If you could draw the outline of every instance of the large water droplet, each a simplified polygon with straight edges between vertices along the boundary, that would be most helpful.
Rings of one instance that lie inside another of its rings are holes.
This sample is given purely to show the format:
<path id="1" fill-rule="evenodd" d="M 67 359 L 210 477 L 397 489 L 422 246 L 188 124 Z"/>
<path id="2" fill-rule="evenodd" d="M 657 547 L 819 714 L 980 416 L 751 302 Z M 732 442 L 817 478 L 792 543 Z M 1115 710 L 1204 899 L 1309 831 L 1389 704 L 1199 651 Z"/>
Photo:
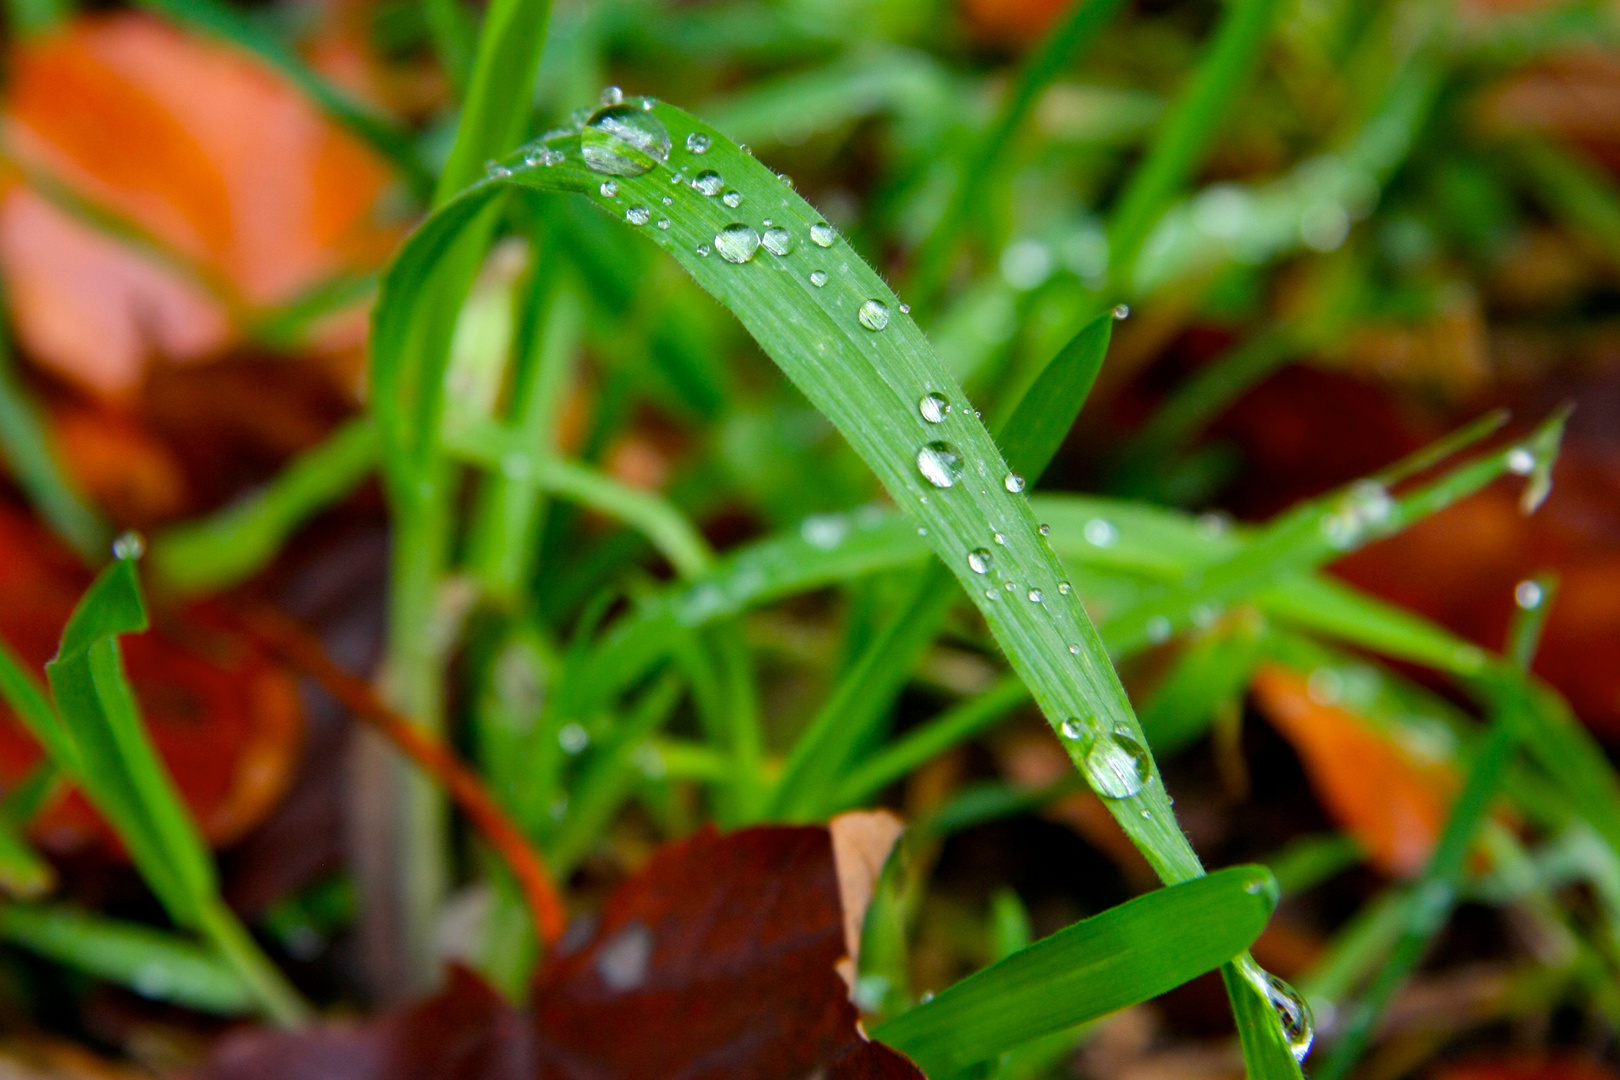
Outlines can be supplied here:
<path id="1" fill-rule="evenodd" d="M 1025 489 L 1026 483 L 1024 477 L 1015 472 L 1009 472 L 1004 479 L 1004 486 L 1008 492 L 1016 494 L 1021 492 Z"/>
<path id="2" fill-rule="evenodd" d="M 630 224 L 638 226 L 646 225 L 650 219 L 650 212 L 646 206 L 635 205 L 626 209 L 626 219 Z"/>
<path id="3" fill-rule="evenodd" d="M 711 147 L 711 139 L 707 134 L 694 131 L 687 135 L 685 142 L 686 149 L 696 155 L 706 154 Z"/>
<path id="4" fill-rule="evenodd" d="M 742 223 L 731 223 L 723 228 L 716 236 L 714 243 L 715 249 L 726 261 L 737 264 L 742 264 L 752 261 L 760 245 L 760 236 L 752 227 Z"/>
<path id="5" fill-rule="evenodd" d="M 962 462 L 960 456 L 950 444 L 940 441 L 934 441 L 923 446 L 917 453 L 917 465 L 924 478 L 937 488 L 950 488 L 958 481 L 962 471 Z"/>
<path id="6" fill-rule="evenodd" d="M 1111 799 L 1127 798 L 1140 792 L 1151 774 L 1148 752 L 1131 737 L 1123 734 L 1100 734 L 1084 755 L 1083 765 L 1088 781 L 1098 794 Z"/>
<path id="7" fill-rule="evenodd" d="M 823 248 L 830 248 L 837 238 L 837 234 L 833 227 L 824 222 L 819 222 L 812 225 L 809 231 L 812 242 Z"/>
<path id="8" fill-rule="evenodd" d="M 668 157 L 671 141 L 668 131 L 655 116 L 631 105 L 614 104 L 597 110 L 587 121 L 581 135 L 582 155 L 588 168 L 600 173 L 621 176 L 643 175 Z"/>
<path id="9" fill-rule="evenodd" d="M 1277 1016 L 1294 1058 L 1301 1063 L 1309 1055 L 1314 1039 L 1314 1021 L 1310 1008 L 1301 995 L 1287 982 L 1268 972 L 1257 970 L 1258 979 L 1251 974 L 1251 979 L 1266 997 Z"/>
<path id="10" fill-rule="evenodd" d="M 919 401 L 918 406 L 919 413 L 926 422 L 933 424 L 939 424 L 945 420 L 951 409 L 948 399 L 943 395 L 936 392 L 930 392 L 922 397 Z"/>
<path id="11" fill-rule="evenodd" d="M 819 288 L 824 286 L 829 279 L 827 273 L 821 270 L 815 270 L 809 275 L 809 279 L 813 286 Z"/>
<path id="12" fill-rule="evenodd" d="M 766 229 L 762 235 L 761 241 L 763 246 L 774 255 L 781 257 L 787 256 L 794 250 L 795 242 L 793 236 L 787 229 L 780 226 L 773 226 Z"/>
<path id="13" fill-rule="evenodd" d="M 725 191 L 720 200 L 727 206 L 734 209 L 741 205 L 742 195 L 736 190 Z"/>
<path id="14" fill-rule="evenodd" d="M 693 188 L 706 196 L 712 197 L 720 194 L 724 185 L 723 179 L 719 173 L 713 170 L 703 170 L 697 174 L 691 183 Z"/>
<path id="15" fill-rule="evenodd" d="M 890 314 L 888 306 L 882 301 L 875 299 L 868 299 L 862 303 L 858 311 L 858 320 L 863 327 L 875 332 L 882 331 L 889 324 Z"/>
<path id="16" fill-rule="evenodd" d="M 968 553 L 967 560 L 971 570 L 976 573 L 982 575 L 987 573 L 993 564 L 992 554 L 985 548 L 976 548 Z"/>

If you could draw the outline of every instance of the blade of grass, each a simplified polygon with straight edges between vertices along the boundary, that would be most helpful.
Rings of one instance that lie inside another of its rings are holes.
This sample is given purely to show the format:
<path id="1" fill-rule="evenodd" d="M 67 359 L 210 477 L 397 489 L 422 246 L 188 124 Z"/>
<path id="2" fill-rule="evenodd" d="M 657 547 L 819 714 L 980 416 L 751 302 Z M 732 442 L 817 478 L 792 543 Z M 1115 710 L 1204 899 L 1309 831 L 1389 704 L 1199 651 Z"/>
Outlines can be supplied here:
<path id="1" fill-rule="evenodd" d="M 1264 867 L 1232 867 L 1183 884 L 1160 889 L 1072 925 L 947 988 L 932 999 L 874 1028 L 873 1037 L 906 1053 L 930 1076 L 948 1076 L 1044 1034 L 1059 1031 L 1156 996 L 1239 955 L 1263 930 L 1276 903 L 1276 884 Z"/>

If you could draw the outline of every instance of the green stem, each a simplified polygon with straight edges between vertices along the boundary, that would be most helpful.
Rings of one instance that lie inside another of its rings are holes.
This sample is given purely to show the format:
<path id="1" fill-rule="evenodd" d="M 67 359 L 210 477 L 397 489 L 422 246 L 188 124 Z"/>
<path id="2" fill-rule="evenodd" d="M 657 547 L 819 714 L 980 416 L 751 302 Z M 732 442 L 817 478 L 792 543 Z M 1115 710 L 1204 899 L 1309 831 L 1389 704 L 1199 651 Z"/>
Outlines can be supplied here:
<path id="1" fill-rule="evenodd" d="M 266 1016 L 282 1028 L 296 1028 L 305 1025 L 312 1017 L 312 1009 L 263 953 L 233 912 L 216 895 L 201 905 L 198 916 L 198 929 L 258 999 Z"/>

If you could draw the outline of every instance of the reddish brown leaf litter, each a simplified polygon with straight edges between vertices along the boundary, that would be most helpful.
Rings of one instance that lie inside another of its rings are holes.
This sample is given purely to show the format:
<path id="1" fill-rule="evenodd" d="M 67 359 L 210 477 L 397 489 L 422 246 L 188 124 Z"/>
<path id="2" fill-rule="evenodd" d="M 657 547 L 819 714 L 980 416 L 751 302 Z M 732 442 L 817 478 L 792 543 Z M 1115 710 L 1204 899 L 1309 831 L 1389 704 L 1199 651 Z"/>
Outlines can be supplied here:
<path id="1" fill-rule="evenodd" d="M 227 1038 L 195 1080 L 519 1080 L 713 1080 L 751 1077 L 796 1080 L 919 1080 L 922 1074 L 903 1055 L 865 1038 L 837 967 L 849 952 L 842 895 L 861 892 L 846 880 L 894 838 L 894 830 L 864 824 L 860 858 L 834 853 L 833 830 L 823 827 L 757 827 L 722 836 L 711 827 L 664 849 L 612 896 L 594 922 L 578 921 L 537 977 L 528 1011 L 513 1009 L 475 975 L 458 970 L 440 995 L 355 1028 L 327 1027 L 299 1035 L 249 1031 Z"/>

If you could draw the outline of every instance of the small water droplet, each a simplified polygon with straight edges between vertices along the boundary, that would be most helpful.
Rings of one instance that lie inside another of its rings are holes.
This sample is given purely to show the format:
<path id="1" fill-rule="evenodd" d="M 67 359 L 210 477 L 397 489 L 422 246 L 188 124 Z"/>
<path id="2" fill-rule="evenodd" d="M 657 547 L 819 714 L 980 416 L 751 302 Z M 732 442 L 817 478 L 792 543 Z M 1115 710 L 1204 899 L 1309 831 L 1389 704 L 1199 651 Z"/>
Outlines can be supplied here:
<path id="1" fill-rule="evenodd" d="M 985 590 L 984 594 L 986 599 L 992 601 L 997 600 L 997 595 L 993 587 Z"/>
<path id="2" fill-rule="evenodd" d="M 624 98 L 622 89 L 615 85 L 609 85 L 601 91 L 599 101 L 602 106 L 613 106 L 621 104 Z"/>
<path id="3" fill-rule="evenodd" d="M 127 530 L 117 536 L 112 544 L 112 554 L 119 560 L 135 560 L 142 557 L 146 548 L 146 543 L 142 534 L 133 530 Z"/>
<path id="4" fill-rule="evenodd" d="M 967 560 L 971 570 L 976 573 L 982 575 L 987 573 L 993 564 L 992 554 L 985 548 L 976 548 L 968 553 Z"/>
<path id="5" fill-rule="evenodd" d="M 672 226 L 669 218 L 660 218 L 656 223 L 657 228 L 663 230 L 667 230 Z"/>
<path id="6" fill-rule="evenodd" d="M 1150 617 L 1145 627 L 1145 632 L 1149 641 L 1156 644 L 1161 644 L 1169 640 L 1172 632 L 1172 627 L 1169 619 L 1161 615 Z"/>
<path id="7" fill-rule="evenodd" d="M 1506 462 L 1508 470 L 1516 475 L 1525 476 L 1532 474 L 1536 464 L 1536 457 L 1532 451 L 1524 447 L 1515 447 L 1507 453 Z"/>
<path id="8" fill-rule="evenodd" d="M 645 111 L 649 111 L 653 109 L 659 101 L 657 99 L 649 96 L 644 96 L 639 99 L 639 107 Z"/>
<path id="9" fill-rule="evenodd" d="M 1009 581 L 1004 584 L 1005 591 L 1012 592 L 1016 590 L 1016 586 L 1013 582 Z"/>
<path id="10" fill-rule="evenodd" d="M 824 222 L 819 222 L 812 225 L 809 231 L 812 242 L 823 248 L 830 248 L 837 238 L 837 234 L 833 227 Z"/>
<path id="11" fill-rule="evenodd" d="M 619 176 L 639 176 L 649 171 L 659 162 L 667 160 L 671 144 L 667 129 L 655 116 L 631 105 L 615 104 L 597 110 L 587 121 L 581 133 L 582 155 L 588 168 L 596 172 Z"/>
<path id="12" fill-rule="evenodd" d="M 708 244 L 701 244 L 695 249 L 696 253 L 699 257 L 707 257 L 710 253 L 711 250 Z"/>
<path id="13" fill-rule="evenodd" d="M 868 299 L 861 304 L 857 314 L 858 320 L 862 326 L 871 331 L 876 332 L 884 330 L 889 323 L 890 313 L 886 304 L 880 300 L 874 299 Z"/>
<path id="14" fill-rule="evenodd" d="M 1093 518 L 1088 520 L 1083 529 L 1084 536 L 1088 543 L 1096 547 L 1103 548 L 1112 547 L 1118 540 L 1118 530 L 1111 522 L 1101 518 Z"/>
<path id="15" fill-rule="evenodd" d="M 688 134 L 685 141 L 686 150 L 696 155 L 702 155 L 707 153 L 711 147 L 712 143 L 710 136 L 702 132 L 695 131 Z"/>
<path id="16" fill-rule="evenodd" d="M 810 273 L 809 278 L 812 285 L 818 288 L 825 286 L 828 280 L 828 276 L 823 270 L 815 270 Z"/>
<path id="17" fill-rule="evenodd" d="M 492 159 L 486 162 L 485 169 L 486 176 L 496 179 L 502 179 L 510 177 L 513 174 L 510 168 Z"/>
<path id="18" fill-rule="evenodd" d="M 1106 798 L 1118 799 L 1130 797 L 1141 791 L 1151 774 L 1147 751 L 1130 736 L 1119 734 L 1102 734 L 1096 738 L 1084 756 L 1083 767 L 1088 780 L 1095 791 Z"/>
<path id="19" fill-rule="evenodd" d="M 899 311 L 903 314 L 908 314 L 911 312 L 911 308 L 909 304 L 903 302 L 898 305 Z"/>
<path id="20" fill-rule="evenodd" d="M 1044 595 L 1041 589 L 1031 587 L 1028 591 L 1027 596 L 1029 601 L 1035 603 L 1041 603 L 1044 599 Z"/>
<path id="21" fill-rule="evenodd" d="M 667 207 L 673 205 L 673 199 L 669 196 L 664 196 L 661 201 L 663 205 Z"/>
<path id="22" fill-rule="evenodd" d="M 713 197 L 720 194 L 724 185 L 723 179 L 717 171 L 711 170 L 703 170 L 696 175 L 691 182 L 691 186 L 705 196 Z"/>
<path id="23" fill-rule="evenodd" d="M 590 736 L 587 730 L 576 722 L 564 725 L 559 731 L 558 736 L 559 746 L 569 755 L 576 755 L 584 751 L 590 742 Z"/>
<path id="24" fill-rule="evenodd" d="M 956 450 L 948 442 L 934 441 L 924 445 L 918 452 L 916 461 L 919 471 L 935 488 L 951 488 L 961 476 L 963 462 Z"/>
<path id="25" fill-rule="evenodd" d="M 605 198 L 613 198 L 617 196 L 619 190 L 618 185 L 615 181 L 609 180 L 602 182 L 599 186 L 600 195 Z"/>
<path id="26" fill-rule="evenodd" d="M 784 257 L 788 255 L 794 250 L 795 244 L 793 236 L 787 229 L 780 226 L 767 227 L 761 237 L 761 244 L 771 253 L 779 257 Z"/>
<path id="27" fill-rule="evenodd" d="M 791 190 L 795 189 L 795 184 L 792 178 L 787 173 L 778 173 L 776 178 Z"/>
<path id="28" fill-rule="evenodd" d="M 1043 537 L 1049 536 L 1051 532 L 1050 524 L 1042 523 L 1038 527 L 1038 533 Z"/>
<path id="29" fill-rule="evenodd" d="M 1130 309 L 1128 305 L 1122 303 L 1115 306 L 1112 310 L 1112 317 L 1116 320 L 1123 320 L 1128 318 L 1130 314 Z"/>
<path id="30" fill-rule="evenodd" d="M 632 225 L 641 226 L 647 224 L 650 219 L 650 212 L 646 206 L 637 205 L 627 208 L 625 216 L 627 221 Z"/>
<path id="31" fill-rule="evenodd" d="M 1004 479 L 1004 486 L 1008 492 L 1016 494 L 1021 492 L 1025 489 L 1026 483 L 1024 477 L 1015 472 L 1009 472 Z"/>
<path id="32" fill-rule="evenodd" d="M 939 424 L 945 420 L 951 409 L 951 405 L 945 396 L 937 392 L 930 392 L 919 399 L 918 410 L 923 419 L 931 424 Z"/>
<path id="33" fill-rule="evenodd" d="M 742 196 L 737 190 L 729 190 L 722 194 L 721 201 L 727 206 L 734 209 L 740 206 L 742 200 Z"/>
<path id="34" fill-rule="evenodd" d="M 1514 594 L 1516 603 L 1521 609 L 1532 610 L 1540 607 L 1544 598 L 1544 591 L 1538 582 L 1531 580 L 1523 580 L 1516 585 Z"/>
<path id="35" fill-rule="evenodd" d="M 1061 595 L 1069 595 L 1072 591 L 1072 587 L 1070 583 L 1065 581 L 1059 583 L 1058 590 Z"/>
<path id="36" fill-rule="evenodd" d="M 752 227 L 742 223 L 731 223 L 726 226 L 716 235 L 714 243 L 715 250 L 727 261 L 736 264 L 744 264 L 750 262 L 755 256 L 760 245 L 760 236 Z"/>
<path id="37" fill-rule="evenodd" d="M 1071 644 L 1068 648 L 1069 653 L 1075 656 L 1079 656 L 1082 650 L 1080 644 Z"/>
<path id="38" fill-rule="evenodd" d="M 998 545 L 1005 546 L 1006 542 L 1006 537 L 1004 533 L 997 532 L 993 534 L 993 541 Z"/>

